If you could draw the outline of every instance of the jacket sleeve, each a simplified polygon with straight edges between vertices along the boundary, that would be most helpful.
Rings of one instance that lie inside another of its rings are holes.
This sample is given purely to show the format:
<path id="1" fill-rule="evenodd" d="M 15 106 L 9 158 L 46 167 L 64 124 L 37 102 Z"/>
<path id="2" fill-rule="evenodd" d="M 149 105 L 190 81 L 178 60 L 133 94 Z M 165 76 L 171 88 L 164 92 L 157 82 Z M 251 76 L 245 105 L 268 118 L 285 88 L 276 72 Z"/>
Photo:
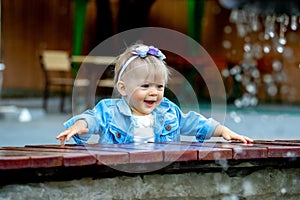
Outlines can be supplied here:
<path id="1" fill-rule="evenodd" d="M 73 125 L 76 121 L 81 120 L 87 121 L 86 122 L 88 127 L 87 127 L 89 130 L 87 134 L 77 134 L 73 136 L 73 138 L 77 144 L 82 144 L 86 143 L 93 133 L 94 134 L 99 134 L 101 133 L 100 126 L 101 124 L 106 123 L 102 121 L 105 120 L 105 117 L 102 117 L 101 114 L 101 110 L 105 110 L 105 103 L 100 101 L 93 109 L 89 110 L 87 110 L 81 114 L 73 116 L 73 117 L 64 123 L 65 128 L 68 128 Z"/>
<path id="2" fill-rule="evenodd" d="M 191 111 L 187 113 L 186 114 L 179 110 L 179 120 L 181 128 L 181 135 L 191 136 L 195 136 L 197 140 L 197 141 L 202 142 L 207 139 L 210 139 L 219 123 L 213 119 L 204 117 L 202 114 L 192 111 Z"/>

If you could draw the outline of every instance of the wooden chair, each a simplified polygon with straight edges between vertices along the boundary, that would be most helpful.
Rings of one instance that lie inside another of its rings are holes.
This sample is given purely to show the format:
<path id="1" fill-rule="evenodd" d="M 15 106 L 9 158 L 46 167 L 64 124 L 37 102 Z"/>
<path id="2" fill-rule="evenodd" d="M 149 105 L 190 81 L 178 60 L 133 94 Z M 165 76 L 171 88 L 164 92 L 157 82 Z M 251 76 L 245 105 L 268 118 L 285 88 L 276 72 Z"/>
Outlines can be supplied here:
<path id="1" fill-rule="evenodd" d="M 111 56 L 101 56 L 79 55 L 73 55 L 72 58 L 72 62 L 75 63 L 81 64 L 83 66 L 91 66 L 89 73 L 96 75 L 97 76 L 89 76 L 91 82 L 90 86 L 94 85 L 96 88 L 96 95 L 99 101 L 102 98 L 109 97 L 112 93 L 114 87 L 113 74 L 112 72 L 115 64 L 116 58 L 117 57 Z M 90 94 L 90 95 L 91 96 L 87 97 L 88 101 L 86 102 L 94 102 L 90 99 L 95 97 Z M 102 76 L 98 79 L 97 74 L 102 74 Z M 93 79 L 97 77 L 98 80 Z M 88 106 L 93 106 L 93 104 L 91 105 Z"/>
<path id="2" fill-rule="evenodd" d="M 60 95 L 60 111 L 64 113 L 64 105 L 65 97 L 69 89 L 73 86 L 74 82 L 74 78 L 72 74 L 71 67 L 71 63 L 69 54 L 67 51 L 55 50 L 43 50 L 40 55 L 40 62 L 43 72 L 44 72 L 45 82 L 43 98 L 43 108 L 47 111 L 48 100 L 51 86 L 52 87 L 59 91 Z"/>

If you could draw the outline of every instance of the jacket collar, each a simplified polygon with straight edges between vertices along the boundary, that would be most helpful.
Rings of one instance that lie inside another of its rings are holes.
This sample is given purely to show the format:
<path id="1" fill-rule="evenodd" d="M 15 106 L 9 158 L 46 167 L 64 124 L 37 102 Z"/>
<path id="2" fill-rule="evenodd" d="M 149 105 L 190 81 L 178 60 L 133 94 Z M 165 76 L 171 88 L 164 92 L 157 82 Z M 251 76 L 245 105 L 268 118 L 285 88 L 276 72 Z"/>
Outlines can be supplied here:
<path id="1" fill-rule="evenodd" d="M 117 107 L 122 114 L 128 116 L 132 116 L 132 114 L 130 108 L 123 97 L 120 99 L 121 100 L 117 102 Z"/>

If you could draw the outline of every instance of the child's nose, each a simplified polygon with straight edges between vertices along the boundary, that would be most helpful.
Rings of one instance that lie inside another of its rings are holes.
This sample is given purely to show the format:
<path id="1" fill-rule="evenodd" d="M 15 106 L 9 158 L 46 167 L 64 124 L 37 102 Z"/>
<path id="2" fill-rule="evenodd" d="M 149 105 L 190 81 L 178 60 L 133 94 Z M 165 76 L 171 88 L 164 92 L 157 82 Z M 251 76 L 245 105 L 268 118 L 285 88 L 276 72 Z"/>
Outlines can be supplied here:
<path id="1" fill-rule="evenodd" d="M 158 94 L 158 90 L 154 87 L 151 87 L 149 93 L 149 95 L 154 96 Z"/>

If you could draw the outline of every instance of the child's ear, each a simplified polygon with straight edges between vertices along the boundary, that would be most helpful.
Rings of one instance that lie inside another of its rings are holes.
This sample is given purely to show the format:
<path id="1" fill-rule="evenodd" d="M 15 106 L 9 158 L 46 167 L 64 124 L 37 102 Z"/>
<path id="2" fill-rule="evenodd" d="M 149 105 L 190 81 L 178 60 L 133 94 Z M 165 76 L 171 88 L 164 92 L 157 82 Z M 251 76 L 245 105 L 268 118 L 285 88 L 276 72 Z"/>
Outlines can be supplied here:
<path id="1" fill-rule="evenodd" d="M 119 93 L 123 96 L 124 96 L 128 95 L 126 93 L 125 85 L 123 81 L 118 81 L 117 84 L 117 89 Z"/>

